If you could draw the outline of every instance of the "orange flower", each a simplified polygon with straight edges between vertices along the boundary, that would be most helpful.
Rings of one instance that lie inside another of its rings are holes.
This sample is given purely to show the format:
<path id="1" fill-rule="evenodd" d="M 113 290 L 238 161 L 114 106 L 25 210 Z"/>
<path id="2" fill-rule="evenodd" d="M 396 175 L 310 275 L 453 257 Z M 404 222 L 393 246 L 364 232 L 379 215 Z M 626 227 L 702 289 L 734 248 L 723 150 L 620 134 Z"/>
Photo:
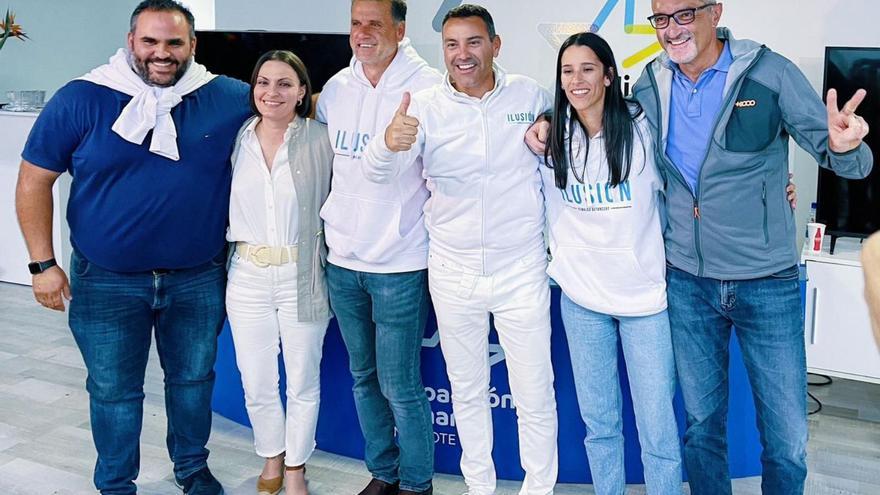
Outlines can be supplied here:
<path id="1" fill-rule="evenodd" d="M 22 30 L 22 26 L 15 23 L 15 14 L 7 10 L 4 21 L 0 21 L 0 32 L 2 32 L 2 36 L 0 36 L 0 48 L 2 48 L 8 38 L 13 37 L 23 40 L 28 39 L 26 33 Z"/>

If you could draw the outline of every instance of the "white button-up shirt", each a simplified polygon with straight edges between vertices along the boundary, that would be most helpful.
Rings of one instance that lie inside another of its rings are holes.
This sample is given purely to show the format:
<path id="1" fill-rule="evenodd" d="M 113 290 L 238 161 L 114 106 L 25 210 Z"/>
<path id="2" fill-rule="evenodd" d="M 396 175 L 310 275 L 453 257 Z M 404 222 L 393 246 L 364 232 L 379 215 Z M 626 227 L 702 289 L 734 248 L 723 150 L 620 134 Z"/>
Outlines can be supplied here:
<path id="1" fill-rule="evenodd" d="M 288 150 L 291 128 L 285 132 L 284 140 L 276 153 L 271 171 L 267 167 L 255 130 L 259 117 L 249 125 L 243 133 L 239 156 L 233 166 L 233 172 L 229 211 L 229 226 L 226 237 L 230 242 L 245 242 L 250 244 L 276 246 L 295 245 L 298 240 L 298 204 L 290 167 L 288 163 Z"/>

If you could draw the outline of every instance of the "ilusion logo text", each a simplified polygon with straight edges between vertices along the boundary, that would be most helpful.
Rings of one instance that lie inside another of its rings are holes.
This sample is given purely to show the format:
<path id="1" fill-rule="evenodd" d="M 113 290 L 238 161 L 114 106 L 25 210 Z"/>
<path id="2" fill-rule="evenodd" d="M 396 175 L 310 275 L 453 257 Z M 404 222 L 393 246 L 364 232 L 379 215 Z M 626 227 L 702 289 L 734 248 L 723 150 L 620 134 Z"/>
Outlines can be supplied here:
<path id="1" fill-rule="evenodd" d="M 359 158 L 363 152 L 370 140 L 370 135 L 362 132 L 345 130 L 339 129 L 336 134 L 334 148 L 336 154 L 346 156 L 353 158 Z"/>
<path id="2" fill-rule="evenodd" d="M 520 112 L 518 113 L 508 113 L 506 117 L 506 122 L 510 124 L 532 124 L 535 120 L 535 114 L 531 112 Z"/>

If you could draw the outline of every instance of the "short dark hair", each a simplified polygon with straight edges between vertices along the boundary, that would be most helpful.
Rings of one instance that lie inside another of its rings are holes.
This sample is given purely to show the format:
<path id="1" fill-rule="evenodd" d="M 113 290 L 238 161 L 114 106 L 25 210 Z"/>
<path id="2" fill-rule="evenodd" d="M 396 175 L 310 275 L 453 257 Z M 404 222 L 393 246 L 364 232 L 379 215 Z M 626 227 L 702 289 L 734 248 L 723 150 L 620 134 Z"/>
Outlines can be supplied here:
<path id="1" fill-rule="evenodd" d="M 264 63 L 268 61 L 280 61 L 290 66 L 296 74 L 301 84 L 305 85 L 305 92 L 301 102 L 295 108 L 295 113 L 301 117 L 306 117 L 312 113 L 312 88 L 309 76 L 305 65 L 299 57 L 292 52 L 287 50 L 273 50 L 263 54 L 256 63 L 250 81 L 250 106 L 255 115 L 261 115 L 254 101 L 254 88 L 261 68 Z"/>
<path id="2" fill-rule="evenodd" d="M 370 1 L 377 1 L 390 3 L 391 10 L 391 14 L 392 18 L 395 23 L 405 22 L 406 18 L 407 11 L 407 7 L 406 0 L 367 0 Z M 351 3 L 353 7 L 354 2 L 359 0 L 352 0 Z"/>
<path id="3" fill-rule="evenodd" d="M 143 0 L 137 5 L 132 14 L 130 20 L 130 33 L 134 33 L 138 16 L 144 11 L 177 12 L 183 15 L 188 23 L 189 29 L 190 39 L 195 39 L 195 22 L 194 17 L 190 10 L 175 0 Z"/>
<path id="4" fill-rule="evenodd" d="M 472 4 L 464 4 L 448 11 L 444 17 L 442 24 L 444 26 L 450 19 L 457 18 L 478 17 L 482 19 L 486 25 L 490 40 L 494 40 L 496 36 L 494 21 L 488 10 L 481 6 Z"/>

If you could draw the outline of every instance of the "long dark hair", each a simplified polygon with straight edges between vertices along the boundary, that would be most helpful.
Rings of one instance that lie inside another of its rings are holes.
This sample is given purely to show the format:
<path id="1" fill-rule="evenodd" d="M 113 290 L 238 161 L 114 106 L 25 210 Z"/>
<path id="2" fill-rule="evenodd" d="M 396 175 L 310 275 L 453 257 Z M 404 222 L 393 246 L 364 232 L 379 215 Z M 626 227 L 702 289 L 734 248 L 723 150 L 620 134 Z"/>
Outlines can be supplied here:
<path id="1" fill-rule="evenodd" d="M 588 32 L 582 32 L 573 35 L 566 39 L 559 49 L 557 60 L 555 96 L 548 145 L 545 150 L 545 159 L 552 157 L 556 186 L 561 189 L 567 187 L 568 170 L 573 158 L 571 138 L 566 149 L 566 135 L 574 135 L 575 126 L 579 126 L 587 136 L 587 130 L 574 111 L 566 118 L 570 103 L 562 87 L 562 55 L 570 46 L 585 46 L 591 49 L 597 56 L 602 65 L 603 74 L 611 80 L 611 85 L 605 89 L 602 125 L 606 156 L 612 188 L 628 179 L 631 167 L 635 128 L 634 121 L 643 112 L 636 102 L 627 102 L 623 95 L 620 78 L 613 53 L 607 42 L 598 35 Z M 589 149 L 589 138 L 585 143 L 583 159 L 586 165 Z"/>

